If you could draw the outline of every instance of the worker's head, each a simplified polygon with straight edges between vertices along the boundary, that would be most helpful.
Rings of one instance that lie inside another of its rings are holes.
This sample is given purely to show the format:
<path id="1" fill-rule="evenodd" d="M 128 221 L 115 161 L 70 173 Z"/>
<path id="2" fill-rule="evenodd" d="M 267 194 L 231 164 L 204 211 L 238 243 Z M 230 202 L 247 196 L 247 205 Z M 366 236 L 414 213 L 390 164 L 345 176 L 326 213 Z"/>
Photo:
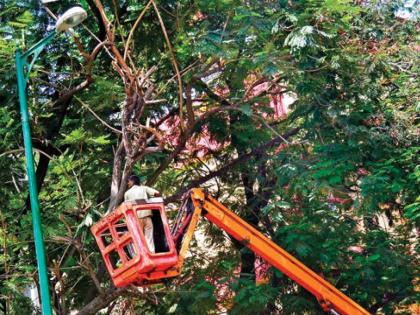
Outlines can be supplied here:
<path id="1" fill-rule="evenodd" d="M 140 178 L 136 175 L 131 175 L 130 177 L 129 175 L 128 182 L 128 187 L 130 188 L 135 185 L 140 185 Z"/>

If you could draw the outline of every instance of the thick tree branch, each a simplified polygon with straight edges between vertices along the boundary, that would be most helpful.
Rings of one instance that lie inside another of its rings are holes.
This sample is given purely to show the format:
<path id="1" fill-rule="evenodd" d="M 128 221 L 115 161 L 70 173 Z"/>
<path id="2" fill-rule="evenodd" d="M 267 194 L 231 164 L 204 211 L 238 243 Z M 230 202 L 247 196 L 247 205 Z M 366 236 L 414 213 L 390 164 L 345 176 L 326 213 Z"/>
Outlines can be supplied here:
<path id="1" fill-rule="evenodd" d="M 120 296 L 126 292 L 127 292 L 127 288 L 117 288 L 113 287 L 106 290 L 104 294 L 98 296 L 80 310 L 77 314 L 78 315 L 90 315 L 95 314 L 99 311 L 107 306 L 113 301 Z"/>
<path id="2" fill-rule="evenodd" d="M 103 23 L 101 23 L 101 14 L 97 7 L 95 5 L 93 0 L 87 0 L 87 2 L 97 21 L 98 26 L 99 30 L 97 37 L 102 41 L 105 39 L 106 35 L 106 30 Z"/>
<path id="3" fill-rule="evenodd" d="M 112 211 L 115 207 L 117 203 L 117 198 L 118 194 L 119 184 L 121 180 L 121 166 L 125 155 L 124 146 L 123 142 L 121 141 L 114 155 L 113 170 L 112 176 L 111 187 L 110 200 L 107 212 L 108 212 Z"/>
<path id="4" fill-rule="evenodd" d="M 125 61 L 127 57 L 127 53 L 132 39 L 132 37 L 139 24 L 146 12 L 149 8 L 152 3 L 152 0 L 150 0 L 144 8 L 135 22 L 131 29 L 127 39 L 124 51 L 123 59 Z"/>

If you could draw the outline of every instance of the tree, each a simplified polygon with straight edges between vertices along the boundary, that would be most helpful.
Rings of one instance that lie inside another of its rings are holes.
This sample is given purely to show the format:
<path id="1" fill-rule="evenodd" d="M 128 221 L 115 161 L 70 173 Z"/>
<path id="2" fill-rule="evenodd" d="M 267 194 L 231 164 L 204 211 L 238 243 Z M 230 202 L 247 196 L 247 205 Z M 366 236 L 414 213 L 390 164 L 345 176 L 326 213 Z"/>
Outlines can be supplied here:
<path id="1" fill-rule="evenodd" d="M 415 301 L 414 281 L 416 277 L 415 250 L 419 215 L 416 110 L 417 99 L 415 21 L 395 17 L 402 3 L 354 4 L 350 1 L 144 1 L 87 1 L 81 3 L 90 14 L 85 27 L 49 46 L 35 67 L 30 83 L 33 140 L 37 159 L 37 174 L 51 277 L 53 304 L 57 313 L 64 314 L 76 309 L 81 314 L 92 314 L 103 308 L 152 313 L 215 313 L 218 307 L 229 307 L 232 313 L 320 313 L 316 300 L 275 271 L 268 286 L 255 287 L 253 279 L 255 257 L 238 244 L 233 245 L 218 231 L 205 224 L 201 226 L 211 243 L 219 248 L 218 254 L 188 261 L 184 275 L 165 288 L 156 287 L 140 294 L 132 288 L 114 289 L 106 275 L 96 247 L 88 229 L 92 222 L 121 202 L 129 174 L 135 172 L 164 192 L 167 202 L 178 202 L 183 192 L 196 185 L 204 185 L 250 222 L 372 312 L 394 313 Z M 1 69 L 1 170 L 2 186 L 0 242 L 4 286 L 0 289 L 4 307 L 14 314 L 31 305 L 22 295 L 22 288 L 36 279 L 21 144 L 13 63 L 14 45 L 27 46 L 44 36 L 53 21 L 39 5 L 5 0 L 1 5 L 2 37 L 0 41 Z M 276 118 L 269 101 L 288 92 L 295 99 L 286 117 Z M 215 292 L 220 286 L 229 287 L 232 294 L 224 300 Z M 191 251 L 198 255 L 201 244 L 193 244 Z M 60 12 L 62 3 L 50 5 L 52 10 Z M 203 139 L 213 142 L 214 146 L 201 146 Z"/>

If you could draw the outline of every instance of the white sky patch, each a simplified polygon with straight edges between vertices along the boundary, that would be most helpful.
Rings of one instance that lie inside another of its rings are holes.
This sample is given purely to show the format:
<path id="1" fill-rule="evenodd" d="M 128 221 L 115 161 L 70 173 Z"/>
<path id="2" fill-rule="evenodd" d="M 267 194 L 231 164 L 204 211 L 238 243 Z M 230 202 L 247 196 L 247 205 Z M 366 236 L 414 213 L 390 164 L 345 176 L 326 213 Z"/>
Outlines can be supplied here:
<path id="1" fill-rule="evenodd" d="M 404 7 L 399 9 L 396 13 L 396 16 L 400 18 L 412 20 L 416 20 L 418 18 L 419 14 L 419 1 L 417 0 L 408 0 L 406 1 L 405 2 Z"/>

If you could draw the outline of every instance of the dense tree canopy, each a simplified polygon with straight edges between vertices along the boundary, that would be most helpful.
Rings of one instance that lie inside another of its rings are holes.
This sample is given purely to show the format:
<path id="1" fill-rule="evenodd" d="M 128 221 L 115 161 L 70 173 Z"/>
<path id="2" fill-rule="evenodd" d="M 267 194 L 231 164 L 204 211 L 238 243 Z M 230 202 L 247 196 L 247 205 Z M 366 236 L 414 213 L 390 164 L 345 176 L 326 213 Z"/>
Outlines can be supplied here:
<path id="1" fill-rule="evenodd" d="M 32 69 L 28 86 L 32 133 L 53 306 L 57 314 L 94 314 L 102 309 L 113 314 L 215 314 L 227 309 L 233 314 L 322 314 L 315 298 L 277 271 L 269 270 L 269 283 L 255 286 L 255 255 L 206 222 L 200 222 L 201 240 L 194 242 L 182 276 L 170 282 L 140 291 L 134 288 L 115 289 L 108 276 L 88 227 L 122 201 L 129 175 L 135 173 L 162 192 L 169 207 L 176 209 L 185 191 L 196 186 L 207 187 L 217 198 L 372 313 L 387 314 L 409 314 L 418 298 L 418 238 L 420 219 L 418 144 L 418 27 L 415 7 L 403 9 L 405 1 L 360 1 L 342 0 L 186 1 L 84 0 L 79 3 L 88 13 L 88 19 L 71 33 L 60 34 L 42 53 Z M 0 218 L 0 311 L 9 314 L 30 314 L 33 304 L 22 292 L 37 280 L 32 227 L 15 76 L 14 53 L 17 47 L 25 50 L 52 31 L 55 20 L 38 1 L 1 0 L 0 5 Z M 69 5 L 63 1 L 49 4 L 50 12 L 62 13 Z M 205 248 L 212 248 L 210 256 Z"/>

